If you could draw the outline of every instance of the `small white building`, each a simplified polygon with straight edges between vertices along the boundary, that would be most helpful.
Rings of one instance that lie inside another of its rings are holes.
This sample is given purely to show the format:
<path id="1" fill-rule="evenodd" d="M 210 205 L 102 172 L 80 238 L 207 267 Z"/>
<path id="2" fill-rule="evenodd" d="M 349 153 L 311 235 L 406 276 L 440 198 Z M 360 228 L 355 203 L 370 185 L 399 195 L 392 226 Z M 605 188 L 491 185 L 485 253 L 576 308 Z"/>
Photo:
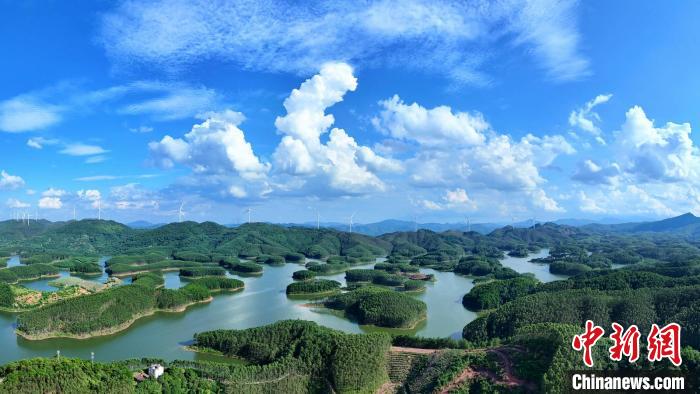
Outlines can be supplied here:
<path id="1" fill-rule="evenodd" d="M 164 368 L 162 365 L 158 364 L 153 364 L 148 367 L 148 374 L 150 378 L 157 379 L 164 374 Z"/>

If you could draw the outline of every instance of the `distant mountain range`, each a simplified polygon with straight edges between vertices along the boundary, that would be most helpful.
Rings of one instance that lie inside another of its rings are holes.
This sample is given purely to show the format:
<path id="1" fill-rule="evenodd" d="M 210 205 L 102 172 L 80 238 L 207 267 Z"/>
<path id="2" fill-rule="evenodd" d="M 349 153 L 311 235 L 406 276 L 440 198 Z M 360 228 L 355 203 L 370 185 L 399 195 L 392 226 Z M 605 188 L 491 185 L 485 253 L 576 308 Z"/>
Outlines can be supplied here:
<path id="1" fill-rule="evenodd" d="M 700 218 L 691 213 L 686 213 L 682 215 L 657 221 L 624 223 L 604 225 L 605 224 L 591 224 L 583 227 L 600 231 L 606 231 L 632 233 L 670 233 L 689 236 L 696 236 L 700 235 Z"/>
<path id="2" fill-rule="evenodd" d="M 595 220 L 570 218 L 553 221 L 554 224 L 586 228 L 598 231 L 625 232 L 660 232 L 677 233 L 687 235 L 700 235 L 700 218 L 691 213 L 687 213 L 679 216 L 657 221 L 626 222 L 622 219 L 608 218 Z M 526 220 L 510 224 L 504 223 L 473 223 L 469 226 L 465 223 L 417 223 L 410 221 L 390 219 L 372 223 L 363 224 L 359 223 L 353 225 L 353 232 L 373 236 L 397 232 L 413 231 L 417 229 L 431 230 L 435 232 L 454 231 L 473 231 L 483 234 L 487 234 L 501 227 L 510 226 L 518 228 L 528 228 L 534 223 L 544 223 L 540 221 Z M 161 227 L 164 223 L 157 224 L 146 221 L 135 221 L 127 224 L 130 228 L 139 229 L 151 229 Z M 342 231 L 349 231 L 348 224 L 335 222 L 321 222 L 320 226 L 324 228 L 330 228 Z M 315 227 L 317 223 L 286 223 L 278 224 L 287 227 Z M 226 227 L 237 227 L 241 224 L 227 224 Z"/>
<path id="3" fill-rule="evenodd" d="M 486 234 L 502 226 L 494 223 L 475 223 L 468 227 L 467 223 L 416 223 L 412 221 L 407 221 L 391 219 L 374 223 L 362 224 L 353 224 L 353 232 L 374 236 L 395 232 L 412 231 L 419 229 L 429 230 L 437 232 L 450 231 L 448 230 L 466 231 L 470 228 L 473 231 Z M 348 231 L 349 227 L 347 223 L 321 223 L 322 227 L 332 228 L 341 231 Z M 316 223 L 305 223 L 301 226 L 315 227 Z M 287 224 L 291 226 L 299 226 L 299 224 Z"/>

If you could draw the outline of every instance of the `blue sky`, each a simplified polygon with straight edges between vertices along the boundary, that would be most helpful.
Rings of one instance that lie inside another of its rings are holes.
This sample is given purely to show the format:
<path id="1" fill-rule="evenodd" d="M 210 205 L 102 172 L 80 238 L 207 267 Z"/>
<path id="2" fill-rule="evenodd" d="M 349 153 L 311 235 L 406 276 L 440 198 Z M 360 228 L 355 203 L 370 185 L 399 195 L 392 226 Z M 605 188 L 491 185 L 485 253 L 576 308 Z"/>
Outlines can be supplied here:
<path id="1" fill-rule="evenodd" d="M 20 211 L 55 220 L 96 216 L 98 201 L 104 217 L 122 221 L 173 222 L 182 203 L 186 219 L 240 222 L 250 206 L 255 219 L 276 222 L 311 222 L 319 212 L 323 221 L 345 221 L 354 211 L 356 223 L 392 218 L 426 221 L 500 221 L 567 218 L 654 218 L 700 210 L 700 158 L 693 126 L 699 123 L 700 82 L 697 16 L 700 4 L 686 0 L 659 5 L 653 2 L 551 1 L 455 2 L 451 1 L 303 2 L 143 1 L 74 3 L 0 0 L 0 145 L 0 203 L 6 218 Z"/>

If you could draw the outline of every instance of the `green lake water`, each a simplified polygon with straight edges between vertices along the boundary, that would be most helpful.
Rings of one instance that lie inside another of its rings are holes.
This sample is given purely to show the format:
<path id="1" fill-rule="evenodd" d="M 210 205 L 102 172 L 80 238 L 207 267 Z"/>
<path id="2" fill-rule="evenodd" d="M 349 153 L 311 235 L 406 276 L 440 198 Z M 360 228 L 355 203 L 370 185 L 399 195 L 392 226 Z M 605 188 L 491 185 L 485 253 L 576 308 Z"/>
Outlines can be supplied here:
<path id="1" fill-rule="evenodd" d="M 358 325 L 337 312 L 305 306 L 309 300 L 287 298 L 285 292 L 286 286 L 292 282 L 292 272 L 303 269 L 303 265 L 287 264 L 282 266 L 265 266 L 263 276 L 244 276 L 230 275 L 245 281 L 245 288 L 242 292 L 217 294 L 211 303 L 192 306 L 183 313 L 159 313 L 139 320 L 128 329 L 114 335 L 83 340 L 67 339 L 51 339 L 39 341 L 28 341 L 16 335 L 14 329 L 17 314 L 0 312 L 0 364 L 19 359 L 42 356 L 54 356 L 59 349 L 63 356 L 90 359 L 90 353 L 94 351 L 96 360 L 112 360 L 139 357 L 158 357 L 168 359 L 202 359 L 215 360 L 217 356 L 194 353 L 185 350 L 184 345 L 190 341 L 195 333 L 215 329 L 240 329 L 264 325 L 285 319 L 301 319 L 314 321 L 322 325 L 347 332 L 357 333 L 371 331 L 377 328 Z M 462 307 L 461 298 L 474 286 L 471 278 L 430 269 L 421 269 L 421 272 L 435 275 L 437 281 L 427 284 L 425 292 L 412 294 L 426 303 L 428 307 L 427 319 L 413 329 L 403 332 L 428 337 L 460 337 L 463 326 L 475 318 L 476 314 Z M 502 263 L 521 272 L 532 272 L 543 281 L 547 281 L 564 278 L 550 275 L 544 266 L 528 262 L 529 258 L 546 256 L 547 250 L 526 258 L 507 258 Z M 181 282 L 177 272 L 168 272 L 164 274 L 166 288 L 178 288 L 187 282 Z M 27 287 L 55 290 L 48 285 L 49 280 L 22 283 Z M 344 273 L 323 277 L 339 281 L 345 286 Z M 104 275 L 92 279 L 102 282 L 107 279 Z M 372 268 L 372 263 L 355 268 Z M 9 264 L 15 265 L 19 263 L 14 257 Z"/>

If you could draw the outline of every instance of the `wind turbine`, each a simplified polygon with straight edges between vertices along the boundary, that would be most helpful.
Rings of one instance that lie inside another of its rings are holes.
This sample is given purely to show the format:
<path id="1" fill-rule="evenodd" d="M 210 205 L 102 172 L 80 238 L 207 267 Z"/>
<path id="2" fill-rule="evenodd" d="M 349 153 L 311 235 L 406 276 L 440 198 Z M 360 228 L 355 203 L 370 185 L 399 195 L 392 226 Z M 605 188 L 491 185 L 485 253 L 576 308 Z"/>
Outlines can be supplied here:
<path id="1" fill-rule="evenodd" d="M 467 217 L 467 228 L 468 232 L 471 232 L 471 226 L 470 217 Z"/>
<path id="2" fill-rule="evenodd" d="M 357 212 L 353 212 L 351 216 L 350 214 L 349 221 L 349 232 L 352 233 L 353 221 L 353 219 L 355 215 Z"/>
<path id="3" fill-rule="evenodd" d="M 101 198 L 97 200 L 98 204 L 98 220 L 101 220 Z"/>
<path id="4" fill-rule="evenodd" d="M 248 217 L 248 224 L 252 223 L 251 222 L 251 214 L 253 210 L 252 208 L 248 207 L 246 210 Z"/>
<path id="5" fill-rule="evenodd" d="M 321 229 L 320 228 L 320 214 L 317 208 L 316 210 L 316 214 L 317 230 Z"/>
<path id="6" fill-rule="evenodd" d="M 178 210 L 178 218 L 179 222 L 182 222 L 183 220 L 184 214 L 185 214 L 183 210 L 184 205 L 184 201 L 182 201 L 180 206 Z"/>

